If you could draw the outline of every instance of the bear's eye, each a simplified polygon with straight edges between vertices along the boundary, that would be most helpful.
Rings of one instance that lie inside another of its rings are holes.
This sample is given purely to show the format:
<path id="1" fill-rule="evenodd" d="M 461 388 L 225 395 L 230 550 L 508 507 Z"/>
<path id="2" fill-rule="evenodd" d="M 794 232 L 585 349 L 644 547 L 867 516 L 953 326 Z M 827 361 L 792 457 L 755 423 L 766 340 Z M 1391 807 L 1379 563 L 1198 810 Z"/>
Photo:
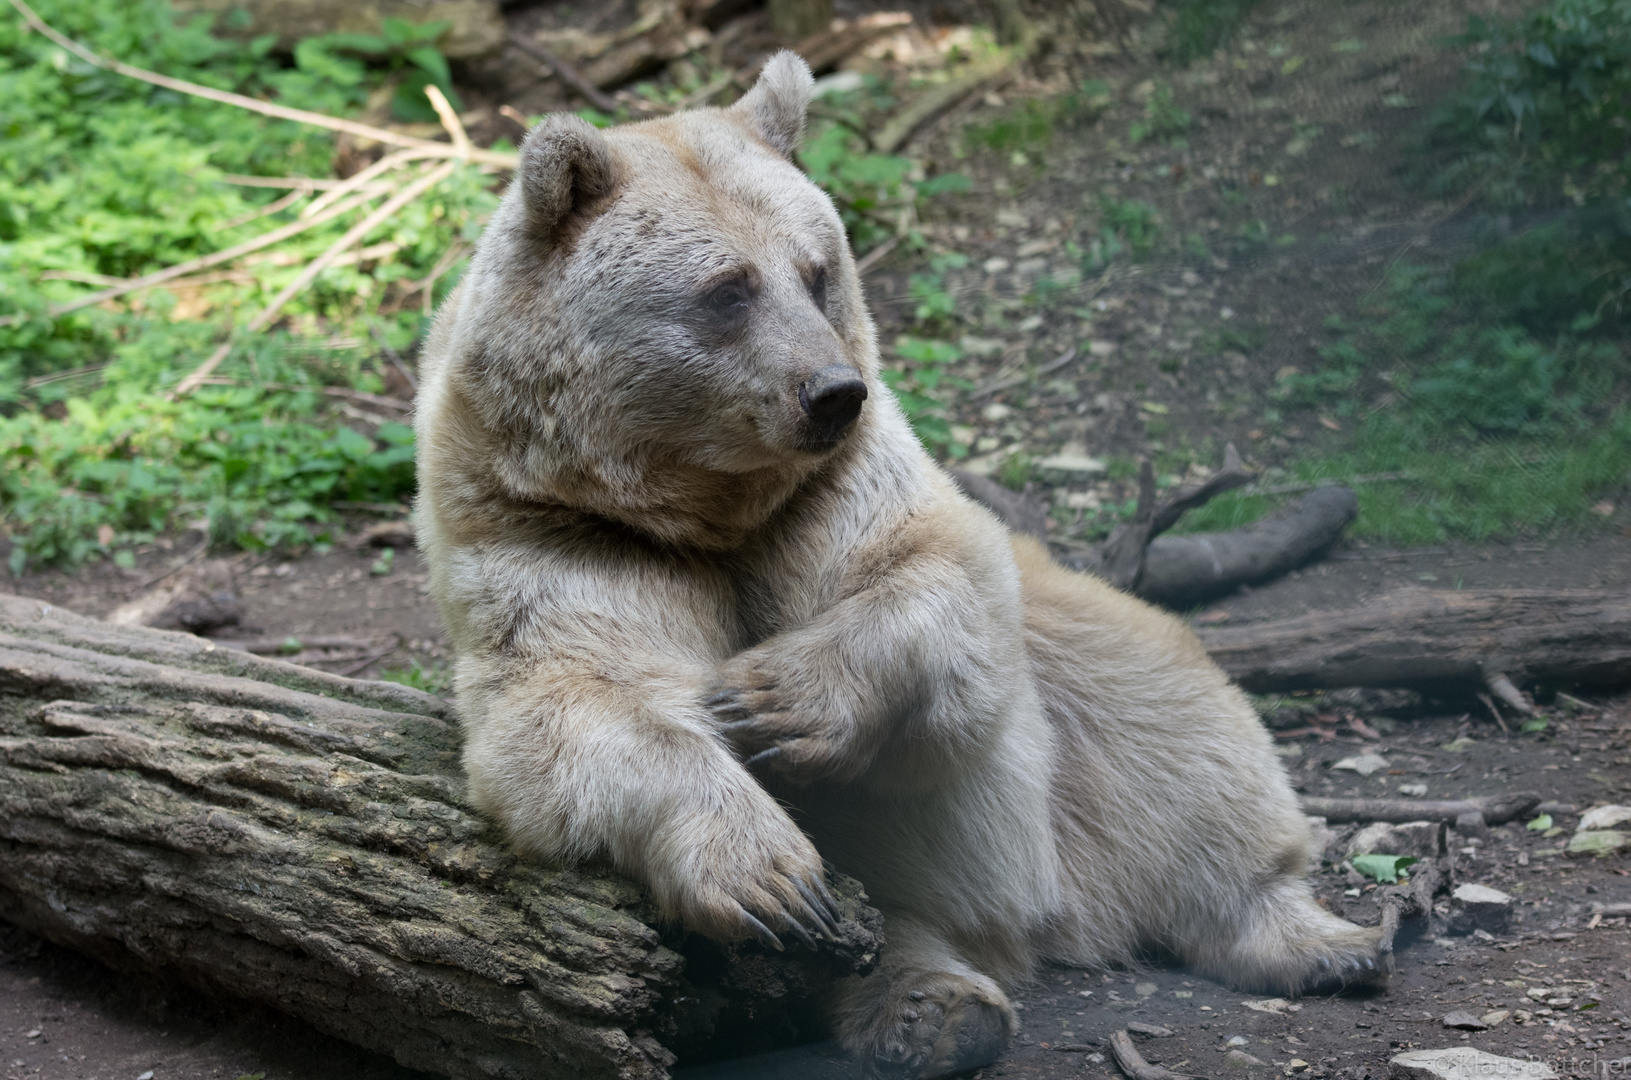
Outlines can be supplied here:
<path id="1" fill-rule="evenodd" d="M 809 288 L 810 294 L 816 307 L 824 312 L 826 308 L 827 292 L 827 277 L 826 272 L 824 268 L 817 270 L 810 281 Z"/>
<path id="2" fill-rule="evenodd" d="M 704 300 L 711 313 L 723 318 L 732 319 L 745 315 L 750 299 L 750 291 L 746 281 L 734 280 L 718 286 L 709 292 Z"/>

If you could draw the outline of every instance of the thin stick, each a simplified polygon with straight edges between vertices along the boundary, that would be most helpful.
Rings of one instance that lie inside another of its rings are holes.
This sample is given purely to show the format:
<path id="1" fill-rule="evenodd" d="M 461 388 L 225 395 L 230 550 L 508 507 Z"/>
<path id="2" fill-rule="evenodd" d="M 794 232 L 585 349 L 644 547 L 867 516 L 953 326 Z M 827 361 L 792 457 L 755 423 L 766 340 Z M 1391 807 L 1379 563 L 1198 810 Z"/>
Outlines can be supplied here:
<path id="1" fill-rule="evenodd" d="M 368 201 L 373 195 L 357 194 L 316 217 L 284 226 L 219 252 L 193 259 L 141 277 L 127 280 L 121 285 L 51 307 L 47 313 L 52 318 L 134 291 L 148 288 L 202 269 L 232 261 L 240 257 L 321 225 L 352 210 Z M 20 316 L 0 317 L 0 326 L 21 320 Z"/>
<path id="2" fill-rule="evenodd" d="M 1510 734 L 1509 729 L 1495 704 L 1487 694 L 1479 692 L 1476 696 L 1490 713 L 1504 734 Z"/>
<path id="3" fill-rule="evenodd" d="M 423 90 L 444 127 L 449 133 L 454 149 L 462 156 L 468 156 L 471 149 L 471 142 L 461 121 L 441 90 L 433 84 L 427 84 Z"/>
<path id="4" fill-rule="evenodd" d="M 1112 1033 L 1109 1038 L 1109 1046 L 1123 1072 L 1132 1080 L 1192 1080 L 1194 1079 L 1149 1063 L 1139 1054 L 1126 1030 L 1119 1030 Z"/>
<path id="5" fill-rule="evenodd" d="M 359 242 L 370 232 L 392 216 L 404 206 L 418 198 L 454 172 L 459 166 L 459 161 L 447 161 L 399 191 L 378 208 L 350 229 L 312 262 L 292 281 L 244 329 L 244 333 L 256 333 L 268 326 L 287 302 L 306 288 L 315 277 L 347 249 Z M 233 335 L 191 373 L 167 396 L 167 400 L 175 400 L 188 394 L 226 358 L 237 335 Z"/>
<path id="6" fill-rule="evenodd" d="M 344 180 L 328 178 L 322 179 L 302 177 L 269 177 L 234 174 L 224 174 L 218 178 L 220 182 L 238 186 L 273 188 L 296 188 L 326 191 L 345 184 Z"/>
<path id="7" fill-rule="evenodd" d="M 618 103 L 584 76 L 573 66 L 547 50 L 525 39 L 511 35 L 507 42 L 546 66 L 561 80 L 601 111 L 609 114 L 617 111 Z"/>
<path id="8" fill-rule="evenodd" d="M 370 332 L 392 363 L 408 384 L 410 389 L 416 394 L 418 386 L 416 377 L 408 368 L 400 355 L 389 343 L 377 323 L 370 321 L 369 326 Z"/>
<path id="9" fill-rule="evenodd" d="M 345 132 L 391 145 L 428 149 L 438 156 L 461 156 L 453 148 L 427 140 L 372 126 L 321 114 L 260 101 L 256 99 L 161 75 L 99 55 L 50 27 L 22 0 L 8 0 L 29 26 L 60 46 L 89 63 L 105 70 L 189 95 L 236 106 L 265 115 Z M 518 156 L 476 149 L 468 154 L 473 160 L 513 169 L 518 163 Z"/>
<path id="10" fill-rule="evenodd" d="M 897 247 L 901 240 L 900 235 L 892 235 L 889 239 L 873 249 L 857 261 L 856 266 L 857 277 L 863 276 L 886 257 Z"/>
<path id="11" fill-rule="evenodd" d="M 258 209 L 238 216 L 214 226 L 213 231 L 224 232 L 264 217 L 278 213 L 303 198 L 311 194 L 311 189 L 302 187 L 290 191 L 284 196 Z"/>
<path id="12" fill-rule="evenodd" d="M 353 191 L 362 189 L 383 174 L 411 161 L 421 159 L 426 155 L 414 150 L 401 150 L 385 156 L 361 170 L 316 198 L 301 214 L 303 218 L 319 214 L 328 206 L 344 198 Z"/>

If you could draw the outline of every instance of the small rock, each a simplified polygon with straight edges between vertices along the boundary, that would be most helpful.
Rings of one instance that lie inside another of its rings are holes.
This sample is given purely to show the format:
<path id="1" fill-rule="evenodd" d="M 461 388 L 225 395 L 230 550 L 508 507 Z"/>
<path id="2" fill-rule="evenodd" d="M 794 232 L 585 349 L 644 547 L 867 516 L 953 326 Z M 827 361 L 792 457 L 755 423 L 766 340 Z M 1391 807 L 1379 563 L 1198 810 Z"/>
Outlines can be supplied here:
<path id="1" fill-rule="evenodd" d="M 1294 1073 L 1304 1071 L 1309 1068 L 1309 1063 L 1303 1059 L 1297 1058 L 1292 1058 L 1287 1064 L 1287 1070 Z"/>
<path id="2" fill-rule="evenodd" d="M 1156 983 L 1146 981 L 1137 983 L 1134 988 L 1135 993 L 1141 997 L 1146 997 L 1154 995 L 1159 989 Z"/>
<path id="3" fill-rule="evenodd" d="M 1341 759 L 1330 767 L 1333 770 L 1353 771 L 1367 777 L 1374 773 L 1389 768 L 1389 761 L 1378 754 L 1371 751 L 1361 755 Z"/>
<path id="4" fill-rule="evenodd" d="M 1255 1011 L 1274 1014 L 1296 1013 L 1303 1007 L 1281 998 L 1250 1000 L 1241 1002 L 1242 1006 Z"/>
<path id="5" fill-rule="evenodd" d="M 1450 928 L 1453 933 L 1467 934 L 1482 930 L 1487 933 L 1504 932 L 1510 921 L 1513 903 L 1512 897 L 1502 891 L 1482 885 L 1469 883 L 1458 886 L 1452 893 L 1452 912 Z"/>
<path id="6" fill-rule="evenodd" d="M 1095 1064 L 1102 1064 L 1107 1060 L 1104 1054 L 1097 1052 L 1086 1054 L 1084 1061 Z"/>
<path id="7" fill-rule="evenodd" d="M 1175 1034 L 1171 1029 L 1156 1025 L 1137 1022 L 1129 1022 L 1124 1026 L 1129 1032 L 1155 1038 L 1171 1037 Z"/>
<path id="8" fill-rule="evenodd" d="M 1447 850 L 1447 827 L 1444 823 L 1423 821 L 1400 824 L 1374 823 L 1357 832 L 1348 843 L 1345 855 L 1375 854 L 1414 856 L 1420 858 L 1435 858 Z"/>
<path id="9" fill-rule="evenodd" d="M 1493 1027 L 1498 1025 L 1508 1019 L 1511 1014 L 1509 1010 L 1494 1010 L 1484 1014 L 1478 1019 L 1487 1027 Z"/>
<path id="10" fill-rule="evenodd" d="M 1453 1010 L 1442 1017 L 1442 1025 L 1447 1028 L 1472 1031 L 1485 1030 L 1490 1026 L 1465 1010 Z"/>
<path id="11" fill-rule="evenodd" d="M 1578 831 L 1571 839 L 1566 849 L 1569 854 L 1590 854 L 1600 856 L 1605 856 L 1631 845 L 1631 833 L 1614 830 Z"/>
<path id="12" fill-rule="evenodd" d="M 1620 805 L 1604 805 L 1589 809 L 1582 814 L 1577 825 L 1577 831 L 1611 830 L 1631 821 L 1631 807 Z"/>
<path id="13" fill-rule="evenodd" d="M 1393 1076 L 1398 1080 L 1556 1080 L 1558 1074 L 1541 1062 L 1502 1057 L 1467 1047 L 1452 1047 L 1442 1049 L 1411 1051 L 1394 1056 L 1391 1060 Z"/>
<path id="14" fill-rule="evenodd" d="M 34 1039 L 40 1037 L 42 1034 L 42 1030 L 37 1028 L 27 1031 L 25 1037 L 29 1039 Z"/>
<path id="15" fill-rule="evenodd" d="M 1429 787 L 1424 783 L 1409 783 L 1399 785 L 1398 790 L 1399 794 L 1414 798 L 1422 798 L 1426 796 Z"/>
<path id="16" fill-rule="evenodd" d="M 153 1070 L 148 1070 L 136 1077 L 136 1080 L 153 1080 L 155 1074 Z"/>
<path id="17" fill-rule="evenodd" d="M 1061 453 L 1038 460 L 1036 464 L 1039 469 L 1073 473 L 1092 474 L 1105 472 L 1107 468 L 1105 461 L 1082 454 Z"/>
<path id="18" fill-rule="evenodd" d="M 1230 1038 L 1224 1043 L 1224 1047 L 1230 1047 L 1235 1048 L 1247 1046 L 1248 1041 L 1245 1037 L 1237 1035 Z"/>
<path id="19" fill-rule="evenodd" d="M 1241 1071 L 1255 1067 L 1263 1067 L 1266 1063 L 1259 1059 L 1238 1049 L 1231 1049 L 1225 1055 L 1223 1061 L 1226 1068 Z"/>

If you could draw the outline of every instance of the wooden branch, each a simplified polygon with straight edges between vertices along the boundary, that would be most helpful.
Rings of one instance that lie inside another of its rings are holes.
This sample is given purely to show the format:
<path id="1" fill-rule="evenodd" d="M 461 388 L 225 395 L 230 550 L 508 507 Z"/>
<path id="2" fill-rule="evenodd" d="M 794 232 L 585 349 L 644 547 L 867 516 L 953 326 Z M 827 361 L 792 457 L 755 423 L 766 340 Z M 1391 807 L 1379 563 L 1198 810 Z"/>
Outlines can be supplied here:
<path id="1" fill-rule="evenodd" d="M 1117 1030 L 1109 1036 L 1109 1046 L 1123 1072 L 1132 1080 L 1196 1080 L 1192 1077 L 1188 1077 L 1149 1063 L 1139 1054 L 1126 1030 Z"/>
<path id="2" fill-rule="evenodd" d="M 1231 591 L 1239 586 L 1271 580 L 1309 561 L 1337 541 L 1358 514 L 1357 496 L 1348 488 L 1330 487 L 1317 490 L 1240 529 L 1229 532 L 1158 537 L 1149 543 L 1135 590 L 1139 596 L 1180 610 Z"/>
<path id="3" fill-rule="evenodd" d="M 1155 480 L 1151 461 L 1146 458 L 1141 463 L 1139 477 L 1139 494 L 1133 520 L 1117 527 L 1102 547 L 1098 573 L 1118 589 L 1133 590 L 1143 572 L 1146 549 L 1152 537 L 1156 514 Z"/>
<path id="4" fill-rule="evenodd" d="M 99 623 L 30 599 L 0 595 L 0 916 L 127 971 L 161 970 L 217 993 L 251 999 L 302 1018 L 330 1034 L 388 1054 L 405 1066 L 463 1080 L 515 1077 L 660 1080 L 680 1053 L 811 1036 L 814 1013 L 834 980 L 867 971 L 876 960 L 882 922 L 847 878 L 833 882 L 844 914 L 839 943 L 768 953 L 755 946 L 721 946 L 653 928 L 651 906 L 638 887 L 602 869 L 569 870 L 520 860 L 466 798 L 456 729 L 441 700 L 396 684 L 360 682 L 220 647 L 188 635 Z"/>
<path id="5" fill-rule="evenodd" d="M 1542 684 L 1564 688 L 1621 686 L 1631 683 L 1631 589 L 1544 590 L 1540 589 L 1430 590 L 1412 587 L 1395 590 L 1349 610 L 1321 611 L 1272 621 L 1232 623 L 1196 629 L 1213 658 L 1248 691 L 1259 692 L 1362 686 L 1476 690 L 1486 685 L 1488 672 L 1504 673 L 1516 685 Z"/>
<path id="6" fill-rule="evenodd" d="M 923 125 L 960 100 L 1015 70 L 1024 59 L 1023 49 L 995 51 L 970 63 L 944 83 L 928 89 L 895 114 L 873 138 L 873 148 L 879 153 L 890 154 L 906 143 Z"/>
<path id="7" fill-rule="evenodd" d="M 7 0 L 29 26 L 56 44 L 94 66 L 134 79 L 192 96 L 232 105 L 268 116 L 344 132 L 392 145 L 420 148 L 432 155 L 451 156 L 456 152 L 454 148 L 428 140 L 373 126 L 267 102 L 155 73 L 99 55 L 49 26 L 22 0 Z M 518 155 L 473 149 L 468 155 L 474 160 L 512 169 L 518 164 Z"/>
<path id="8" fill-rule="evenodd" d="M 1383 931 L 1377 951 L 1387 959 L 1388 971 L 1392 971 L 1392 954 L 1394 940 L 1403 918 L 1424 918 L 1431 915 L 1434 895 L 1453 886 L 1453 866 L 1450 857 L 1422 859 L 1409 868 L 1409 880 L 1401 884 L 1381 887 L 1378 891 L 1378 901 L 1382 910 L 1381 924 Z"/>
<path id="9" fill-rule="evenodd" d="M 601 112 L 615 114 L 618 109 L 618 102 L 588 79 L 572 65 L 552 52 L 518 35 L 510 35 L 507 42 L 544 65 L 559 79 Z"/>
<path id="10" fill-rule="evenodd" d="M 1186 511 L 1198 508 L 1222 493 L 1245 486 L 1255 479 L 1255 474 L 1244 469 L 1239 453 L 1232 442 L 1226 445 L 1222 469 L 1203 483 L 1189 488 L 1182 489 L 1157 506 L 1151 528 L 1151 538 L 1166 532 L 1174 526 Z"/>
<path id="11" fill-rule="evenodd" d="M 1326 818 L 1329 823 L 1438 821 L 1454 823 L 1467 814 L 1479 814 L 1488 825 L 1499 825 L 1526 815 L 1541 803 L 1542 796 L 1532 793 L 1517 793 L 1458 800 L 1433 801 L 1374 798 L 1328 798 L 1305 796 L 1300 800 L 1305 814 Z"/>

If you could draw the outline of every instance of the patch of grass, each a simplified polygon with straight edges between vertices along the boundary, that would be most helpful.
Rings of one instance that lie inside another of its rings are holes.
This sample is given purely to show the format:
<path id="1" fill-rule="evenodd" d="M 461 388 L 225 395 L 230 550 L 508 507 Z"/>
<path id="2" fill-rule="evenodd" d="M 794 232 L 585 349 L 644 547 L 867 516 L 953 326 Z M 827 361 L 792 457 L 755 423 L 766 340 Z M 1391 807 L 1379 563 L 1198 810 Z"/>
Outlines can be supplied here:
<path id="1" fill-rule="evenodd" d="M 954 440 L 944 398 L 948 392 L 973 389 L 973 383 L 949 373 L 949 367 L 963 359 L 962 347 L 953 342 L 932 340 L 904 335 L 896 339 L 894 352 L 902 363 L 882 369 L 881 377 L 894 394 L 918 437 L 932 453 L 955 458 L 967 456 L 967 445 Z"/>
<path id="2" fill-rule="evenodd" d="M 1012 106 L 1002 115 L 992 120 L 969 124 L 962 131 L 963 150 L 982 149 L 1005 153 L 1038 151 L 1050 144 L 1059 128 L 1074 122 L 1093 119 L 1111 102 L 1110 86 L 1101 80 L 1089 80 L 1075 91 L 1042 98 L 1025 99 Z"/>

